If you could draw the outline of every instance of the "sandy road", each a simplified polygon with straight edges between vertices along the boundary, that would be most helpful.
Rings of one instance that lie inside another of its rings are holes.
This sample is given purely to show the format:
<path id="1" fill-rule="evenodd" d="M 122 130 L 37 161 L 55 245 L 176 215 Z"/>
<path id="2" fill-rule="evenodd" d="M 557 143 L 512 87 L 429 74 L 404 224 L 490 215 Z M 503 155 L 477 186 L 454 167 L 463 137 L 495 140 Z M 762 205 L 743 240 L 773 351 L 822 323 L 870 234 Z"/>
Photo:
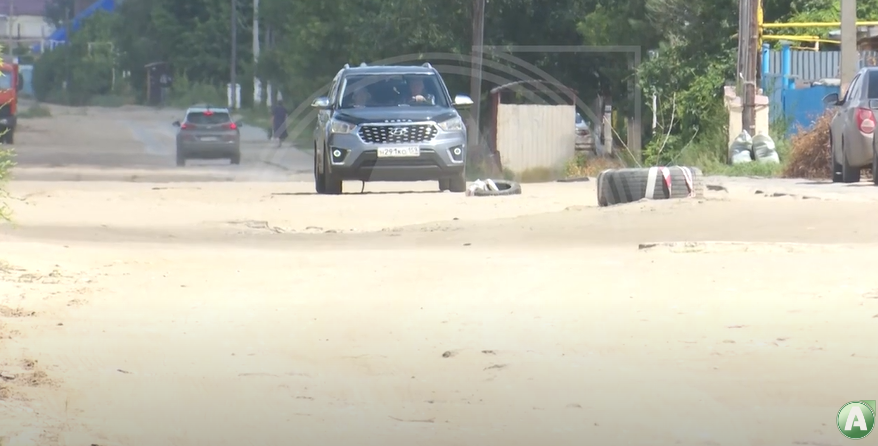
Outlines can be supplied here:
<path id="1" fill-rule="evenodd" d="M 680 445 L 839 445 L 847 443 L 833 424 L 837 410 L 848 400 L 876 398 L 870 382 L 878 359 L 872 340 L 878 332 L 878 285 L 871 279 L 878 247 L 875 188 L 716 178 L 725 187 L 704 200 L 644 203 L 599 210 L 591 183 L 527 185 L 523 196 L 483 200 L 432 191 L 431 184 L 368 185 L 368 193 L 318 198 L 308 182 L 246 181 L 232 182 L 71 182 L 17 181 L 11 185 L 17 226 L 0 228 L 0 317 L 0 431 L 9 445 L 286 445 L 290 444 L 431 445 L 533 444 Z M 141 172 L 173 172 L 149 156 Z M 131 157 L 141 156 L 143 146 L 129 141 Z M 647 242 L 670 243 L 640 249 Z"/>
<path id="2" fill-rule="evenodd" d="M 267 140 L 265 130 L 244 125 L 241 130 L 242 144 L 242 165 L 230 166 L 227 160 L 190 160 L 186 168 L 176 168 L 175 163 L 175 129 L 171 123 L 181 118 L 182 110 L 157 110 L 141 107 L 123 107 L 118 109 L 86 108 L 75 108 L 52 106 L 53 117 L 23 120 L 17 136 L 16 179 L 38 181 L 68 180 L 83 181 L 288 181 L 292 178 L 306 179 L 311 174 L 312 162 L 310 157 L 291 147 L 277 148 Z"/>

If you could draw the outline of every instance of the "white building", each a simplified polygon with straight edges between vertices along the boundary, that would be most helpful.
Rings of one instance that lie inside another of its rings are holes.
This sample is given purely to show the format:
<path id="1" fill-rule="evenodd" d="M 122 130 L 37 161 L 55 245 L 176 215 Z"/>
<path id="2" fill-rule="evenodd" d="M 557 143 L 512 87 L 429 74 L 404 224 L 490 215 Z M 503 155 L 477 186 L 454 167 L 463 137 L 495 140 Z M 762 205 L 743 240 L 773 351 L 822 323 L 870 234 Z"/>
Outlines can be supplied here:
<path id="1" fill-rule="evenodd" d="M 45 12 L 47 0 L 0 0 L 0 45 L 9 45 L 11 41 L 30 47 L 32 45 L 43 41 L 54 31 L 54 27 L 45 20 Z"/>

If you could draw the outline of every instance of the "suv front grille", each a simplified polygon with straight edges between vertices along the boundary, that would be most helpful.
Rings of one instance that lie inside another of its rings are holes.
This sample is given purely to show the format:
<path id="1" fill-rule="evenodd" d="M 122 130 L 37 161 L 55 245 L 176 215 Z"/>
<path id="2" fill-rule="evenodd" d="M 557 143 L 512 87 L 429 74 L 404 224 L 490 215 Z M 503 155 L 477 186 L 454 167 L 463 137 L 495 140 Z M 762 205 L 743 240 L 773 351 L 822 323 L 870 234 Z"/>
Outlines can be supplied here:
<path id="1" fill-rule="evenodd" d="M 375 144 L 395 144 L 418 143 L 425 143 L 430 141 L 436 136 L 437 130 L 435 126 L 431 124 L 414 124 L 412 125 L 399 125 L 395 126 L 381 125 L 362 125 L 359 131 L 359 135 L 366 143 Z"/>

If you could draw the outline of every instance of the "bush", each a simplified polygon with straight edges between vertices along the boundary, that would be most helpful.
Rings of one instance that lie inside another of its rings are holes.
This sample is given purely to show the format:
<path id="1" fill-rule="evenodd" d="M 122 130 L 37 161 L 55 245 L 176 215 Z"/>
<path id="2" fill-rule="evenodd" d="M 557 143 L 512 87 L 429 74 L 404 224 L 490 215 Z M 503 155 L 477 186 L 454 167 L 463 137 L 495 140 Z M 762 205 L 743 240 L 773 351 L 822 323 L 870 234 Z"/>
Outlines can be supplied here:
<path id="1" fill-rule="evenodd" d="M 19 118 L 36 118 L 51 117 L 51 110 L 48 108 L 38 103 L 26 109 L 19 112 L 18 115 Z"/>
<path id="2" fill-rule="evenodd" d="M 11 216 L 11 211 L 7 205 L 6 200 L 8 197 L 8 192 L 6 192 L 6 185 L 10 177 L 11 171 L 14 166 L 14 151 L 10 148 L 0 147 L 0 221 L 9 221 Z"/>
<path id="3" fill-rule="evenodd" d="M 828 112 L 818 119 L 810 130 L 800 128 L 796 135 L 791 139 L 789 159 L 786 168 L 783 172 L 783 177 L 788 178 L 823 179 L 828 179 L 832 177 L 832 170 L 829 146 L 829 131 L 832 114 Z"/>
<path id="4" fill-rule="evenodd" d="M 572 160 L 567 163 L 565 167 L 564 175 L 569 178 L 580 177 L 595 177 L 604 170 L 609 169 L 618 169 L 627 167 L 622 160 L 615 158 L 592 155 L 588 155 L 584 153 L 577 153 Z"/>
<path id="5" fill-rule="evenodd" d="M 135 102 L 133 97 L 113 94 L 106 95 L 99 95 L 92 97 L 89 101 L 89 106 L 100 107 L 121 107 L 127 105 L 133 105 Z"/>
<path id="6" fill-rule="evenodd" d="M 112 25 L 113 15 L 100 11 L 83 22 L 81 29 L 72 35 L 72 40 L 70 44 L 59 46 L 43 54 L 35 61 L 33 71 L 33 86 L 36 99 L 42 102 L 54 102 L 70 105 L 88 105 L 93 97 L 100 95 L 111 95 L 113 88 L 115 56 L 110 45 L 91 45 L 105 41 L 105 33 Z"/>

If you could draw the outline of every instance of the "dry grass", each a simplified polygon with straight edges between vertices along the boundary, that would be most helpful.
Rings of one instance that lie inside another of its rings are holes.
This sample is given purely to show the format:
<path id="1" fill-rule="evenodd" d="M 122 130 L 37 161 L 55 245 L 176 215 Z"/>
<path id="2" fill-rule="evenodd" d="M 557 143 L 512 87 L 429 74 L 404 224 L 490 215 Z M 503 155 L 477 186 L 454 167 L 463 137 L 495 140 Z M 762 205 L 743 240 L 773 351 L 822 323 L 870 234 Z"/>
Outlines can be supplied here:
<path id="1" fill-rule="evenodd" d="M 539 183 L 555 181 L 562 176 L 557 170 L 544 167 L 539 167 L 535 168 L 531 168 L 514 175 L 514 179 L 522 183 Z"/>
<path id="2" fill-rule="evenodd" d="M 801 128 L 791 140 L 788 162 L 782 176 L 786 178 L 827 179 L 832 178 L 832 170 L 829 146 L 829 128 L 832 114 L 827 113 L 817 120 L 813 127 L 805 132 Z"/>
<path id="3" fill-rule="evenodd" d="M 625 163 L 619 159 L 614 157 L 605 157 L 592 155 L 590 156 L 583 154 L 577 154 L 573 160 L 566 165 L 564 174 L 567 178 L 582 177 L 595 177 L 601 172 L 607 169 L 618 169 L 626 167 Z"/>
<path id="4" fill-rule="evenodd" d="M 562 179 L 589 177 L 595 177 L 604 170 L 609 169 L 616 169 L 626 167 L 624 162 L 616 158 L 610 158 L 593 155 L 587 155 L 583 153 L 578 153 L 561 168 L 555 169 L 544 167 L 538 167 L 529 169 L 519 172 L 513 172 L 507 169 L 504 173 L 504 178 L 517 181 L 523 183 L 539 183 L 550 182 Z"/>

